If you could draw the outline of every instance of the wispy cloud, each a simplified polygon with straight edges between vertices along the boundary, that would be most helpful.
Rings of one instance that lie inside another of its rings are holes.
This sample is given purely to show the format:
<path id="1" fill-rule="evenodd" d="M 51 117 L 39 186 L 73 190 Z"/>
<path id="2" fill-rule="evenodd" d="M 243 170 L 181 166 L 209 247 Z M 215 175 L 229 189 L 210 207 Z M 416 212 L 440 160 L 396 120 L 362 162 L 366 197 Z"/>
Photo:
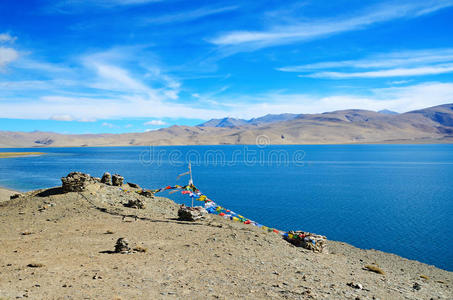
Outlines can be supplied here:
<path id="1" fill-rule="evenodd" d="M 307 22 L 294 22 L 290 24 L 275 24 L 271 27 L 260 31 L 234 31 L 225 33 L 212 39 L 211 43 L 221 46 L 228 46 L 238 48 L 237 51 L 244 50 L 252 50 L 270 46 L 286 44 L 310 40 L 334 34 L 350 31 L 363 29 L 374 24 L 402 18 L 413 18 L 428 14 L 447 7 L 453 6 L 453 1 L 449 0 L 442 1 L 442 0 L 415 1 L 399 3 L 386 4 L 374 7 L 351 16 L 346 16 L 334 19 L 315 20 Z"/>
<path id="2" fill-rule="evenodd" d="M 49 118 L 50 120 L 63 121 L 73 121 L 74 119 L 74 117 L 68 114 L 59 114 L 57 115 L 53 115 Z"/>
<path id="3" fill-rule="evenodd" d="M 104 127 L 110 128 L 114 128 L 117 127 L 113 124 L 108 122 L 103 122 L 102 125 Z"/>
<path id="4" fill-rule="evenodd" d="M 15 49 L 11 48 L 4 47 L 0 47 L 0 70 L 10 63 L 16 60 L 19 56 L 19 54 Z"/>
<path id="5" fill-rule="evenodd" d="M 8 33 L 1 33 L 0 36 L 0 43 L 13 42 L 18 38 L 12 36 Z"/>
<path id="6" fill-rule="evenodd" d="M 144 125 L 160 126 L 166 125 L 167 123 L 161 120 L 150 120 L 152 121 L 145 122 Z"/>
<path id="7" fill-rule="evenodd" d="M 46 9 L 48 12 L 59 13 L 66 13 L 66 14 L 83 12 L 87 9 L 97 8 L 102 9 L 107 9 L 117 7 L 127 6 L 140 5 L 157 2 L 166 1 L 164 0 L 62 0 L 57 2 L 53 1 L 50 1 Z"/>
<path id="8" fill-rule="evenodd" d="M 10 43 L 15 42 L 16 38 L 7 33 L 2 33 L 1 35 L 0 33 L 0 71 L 7 65 L 12 62 L 18 59 L 19 55 L 18 51 L 10 47 L 7 47 L 1 46 L 1 44 Z"/>
<path id="9" fill-rule="evenodd" d="M 381 70 L 376 71 L 360 72 L 321 72 L 305 75 L 297 75 L 300 77 L 325 78 L 336 79 L 359 78 L 371 78 L 394 77 L 405 77 L 414 76 L 435 75 L 440 74 L 449 73 L 453 72 L 453 64 L 448 64 L 444 65 L 440 65 L 432 67 L 406 68 L 401 68 Z"/>
<path id="10" fill-rule="evenodd" d="M 328 61 L 295 66 L 289 66 L 278 68 L 277 70 L 285 72 L 304 72 L 319 69 L 344 68 L 389 68 L 418 65 L 422 64 L 423 65 L 435 63 L 440 63 L 453 62 L 453 49 L 424 49 L 426 50 L 404 51 L 394 52 L 377 54 L 363 59 L 340 61 Z"/>
<path id="11" fill-rule="evenodd" d="M 202 18 L 223 13 L 232 11 L 236 10 L 239 6 L 228 6 L 224 7 L 202 7 L 194 10 L 175 13 L 173 14 L 163 15 L 156 17 L 149 18 L 145 19 L 144 24 L 158 24 L 175 23 L 179 23 L 191 21 Z"/>
<path id="12" fill-rule="evenodd" d="M 279 71 L 305 73 L 297 76 L 301 77 L 324 78 L 336 79 L 359 78 L 406 77 L 443 74 L 453 72 L 453 49 L 426 49 L 428 50 L 406 51 L 375 55 L 367 58 L 355 60 L 322 62 L 296 66 L 290 66 L 278 68 Z M 336 70 L 341 69 L 341 71 Z"/>

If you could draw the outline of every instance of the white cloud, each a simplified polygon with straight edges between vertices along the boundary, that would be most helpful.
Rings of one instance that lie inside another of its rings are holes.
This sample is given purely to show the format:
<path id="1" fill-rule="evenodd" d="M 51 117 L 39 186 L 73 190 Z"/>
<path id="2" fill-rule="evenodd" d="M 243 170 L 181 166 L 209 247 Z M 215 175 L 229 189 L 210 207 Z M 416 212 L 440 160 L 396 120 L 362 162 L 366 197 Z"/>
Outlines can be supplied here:
<path id="1" fill-rule="evenodd" d="M 368 11 L 352 16 L 346 16 L 341 18 L 331 19 L 317 20 L 309 22 L 294 22 L 290 24 L 281 25 L 277 24 L 267 29 L 260 31 L 238 31 L 228 32 L 217 37 L 211 40 L 212 43 L 221 46 L 245 47 L 236 51 L 247 50 L 252 50 L 270 46 L 286 44 L 314 39 L 329 35 L 355 30 L 363 29 L 371 25 L 396 19 L 418 17 L 448 7 L 453 6 L 453 1 L 449 0 L 445 1 L 428 0 L 424 1 L 401 2 L 397 4 L 393 3 L 370 8 Z"/>
<path id="2" fill-rule="evenodd" d="M 10 63 L 18 59 L 19 57 L 19 55 L 17 51 L 11 48 L 1 47 L 0 48 L 0 69 L 4 67 Z"/>
<path id="3" fill-rule="evenodd" d="M 144 125 L 148 125 L 159 126 L 166 125 L 167 123 L 161 120 L 150 120 L 152 121 L 145 122 Z"/>
<path id="4" fill-rule="evenodd" d="M 209 16 L 223 13 L 235 10 L 239 7 L 236 6 L 228 6 L 224 7 L 216 7 L 218 8 L 210 7 L 204 7 L 194 10 L 181 12 L 173 14 L 163 15 L 156 17 L 146 19 L 145 22 L 147 24 L 155 24 L 178 23 L 191 21 Z"/>
<path id="5" fill-rule="evenodd" d="M 106 122 L 103 122 L 102 125 L 104 127 L 112 128 L 116 127 L 114 124 Z"/>
<path id="6" fill-rule="evenodd" d="M 354 60 L 321 62 L 295 66 L 289 66 L 278 68 L 277 70 L 285 72 L 304 72 L 319 69 L 346 68 L 388 68 L 405 66 L 424 65 L 439 63 L 453 62 L 453 49 L 423 49 L 425 50 L 403 51 L 384 53 L 373 55 L 363 59 Z"/>
<path id="7" fill-rule="evenodd" d="M 398 87 L 384 88 L 371 90 L 368 95 L 361 96 L 345 94 L 339 94 L 323 97 L 318 97 L 307 94 L 291 94 L 280 92 L 272 92 L 261 94 L 245 96 L 237 96 L 231 95 L 207 99 L 218 104 L 214 105 L 206 105 L 202 108 L 171 102 L 157 102 L 149 101 L 145 98 L 125 97 L 108 99 L 68 97 L 61 99 L 47 97 L 39 101 L 27 102 L 25 110 L 23 102 L 9 101 L 0 101 L 0 118 L 10 117 L 28 119 L 47 119 L 51 116 L 61 116 L 71 112 L 71 116 L 76 120 L 93 119 L 145 118 L 151 115 L 156 118 L 185 118 L 190 117 L 200 119 L 220 118 L 227 116 L 242 118 L 250 118 L 272 113 L 318 113 L 335 110 L 357 108 L 374 110 L 389 109 L 394 111 L 401 112 L 442 104 L 453 102 L 453 83 L 430 82 L 429 83 Z M 234 102 L 230 102 L 233 97 Z"/>
<path id="8" fill-rule="evenodd" d="M 430 66 L 414 68 L 406 68 L 388 69 L 375 71 L 359 72 L 320 72 L 304 75 L 297 75 L 300 77 L 325 78 L 335 79 L 358 78 L 374 78 L 391 77 L 412 76 L 435 75 L 440 74 L 449 73 L 453 72 L 453 64 L 445 64 L 447 65 Z"/>
<path id="9" fill-rule="evenodd" d="M 50 0 L 47 9 L 48 12 L 65 13 L 67 14 L 72 13 L 77 13 L 82 12 L 87 9 L 97 8 L 102 9 L 106 9 L 124 6 L 128 6 L 145 4 L 164 1 L 165 0 L 61 0 L 56 2 Z"/>
<path id="10" fill-rule="evenodd" d="M 14 37 L 7 33 L 4 33 L 0 34 L 0 43 L 11 42 L 11 43 L 14 42 L 17 38 L 18 37 Z"/>
<path id="11" fill-rule="evenodd" d="M 453 49 L 427 49 L 425 50 L 409 51 L 385 53 L 371 56 L 363 59 L 342 61 L 333 61 L 321 62 L 303 65 L 283 67 L 276 69 L 284 72 L 292 72 L 307 73 L 298 76 L 305 77 L 338 79 L 349 78 L 372 78 L 431 75 L 443 74 L 453 72 Z M 330 71 L 333 69 L 342 69 L 347 71 Z"/>
<path id="12" fill-rule="evenodd" d="M 74 121 L 74 117 L 70 116 L 72 115 L 65 114 L 61 114 L 59 115 L 53 115 L 48 119 L 59 121 Z"/>

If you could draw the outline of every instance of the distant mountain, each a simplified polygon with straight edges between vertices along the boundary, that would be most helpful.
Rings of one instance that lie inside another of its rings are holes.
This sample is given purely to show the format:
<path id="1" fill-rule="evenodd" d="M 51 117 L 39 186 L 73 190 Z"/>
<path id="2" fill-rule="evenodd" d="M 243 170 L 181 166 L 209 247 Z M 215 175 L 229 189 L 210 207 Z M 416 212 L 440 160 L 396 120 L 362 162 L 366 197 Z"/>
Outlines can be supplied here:
<path id="1" fill-rule="evenodd" d="M 273 123 L 290 120 L 295 118 L 300 115 L 296 114 L 284 113 L 286 114 L 269 114 L 261 117 L 255 118 L 248 120 L 232 118 L 212 119 L 206 122 L 197 126 L 206 127 L 235 127 L 247 125 L 259 125 L 267 123 Z"/>
<path id="2" fill-rule="evenodd" d="M 388 114 L 371 111 L 354 109 L 329 112 L 318 114 L 293 114 L 271 115 L 249 120 L 227 118 L 209 121 L 199 126 L 173 126 L 145 133 L 68 135 L 49 132 L 16 132 L 0 131 L 0 147 L 50 147 L 73 146 L 117 146 L 140 145 L 208 145 L 241 144 L 255 144 L 258 136 L 266 136 L 268 141 L 272 144 L 331 144 L 374 143 L 453 143 L 453 103 L 408 112 L 400 114 Z"/>
<path id="3" fill-rule="evenodd" d="M 405 114 L 420 114 L 427 118 L 431 119 L 433 121 L 438 123 L 443 126 L 447 126 L 452 127 L 453 125 L 453 104 L 444 104 L 446 105 L 437 106 L 425 109 L 412 111 Z"/>
<path id="4" fill-rule="evenodd" d="M 383 109 L 385 110 L 381 110 L 377 112 L 383 114 L 388 114 L 393 115 L 400 114 L 397 112 L 386 109 Z"/>
<path id="5" fill-rule="evenodd" d="M 228 118 L 218 119 L 212 119 L 206 122 L 199 125 L 197 126 L 206 127 L 235 127 L 247 124 L 247 121 L 242 119 L 231 118 L 227 117 Z"/>

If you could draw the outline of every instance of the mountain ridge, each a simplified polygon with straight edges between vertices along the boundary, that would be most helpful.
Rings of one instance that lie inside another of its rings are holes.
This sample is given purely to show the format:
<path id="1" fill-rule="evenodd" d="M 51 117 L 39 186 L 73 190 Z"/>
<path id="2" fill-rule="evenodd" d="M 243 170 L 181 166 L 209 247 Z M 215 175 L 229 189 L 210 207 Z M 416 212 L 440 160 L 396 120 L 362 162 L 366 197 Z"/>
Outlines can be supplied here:
<path id="1" fill-rule="evenodd" d="M 215 121 L 209 126 L 185 126 L 177 125 L 148 132 L 140 133 L 105 134 L 64 134 L 38 131 L 28 132 L 22 132 L 0 131 L 0 147 L 40 147 L 123 146 L 164 145 L 223 145 L 256 144 L 257 138 L 264 135 L 270 144 L 343 144 L 366 143 L 453 143 L 453 103 L 407 112 L 400 114 L 385 114 L 373 111 L 356 109 L 341 110 L 316 114 L 292 114 L 270 115 L 248 120 L 225 118 L 222 126 L 215 126 Z M 232 126 L 225 126 L 230 122 Z M 241 120 L 246 122 L 235 122 Z"/>

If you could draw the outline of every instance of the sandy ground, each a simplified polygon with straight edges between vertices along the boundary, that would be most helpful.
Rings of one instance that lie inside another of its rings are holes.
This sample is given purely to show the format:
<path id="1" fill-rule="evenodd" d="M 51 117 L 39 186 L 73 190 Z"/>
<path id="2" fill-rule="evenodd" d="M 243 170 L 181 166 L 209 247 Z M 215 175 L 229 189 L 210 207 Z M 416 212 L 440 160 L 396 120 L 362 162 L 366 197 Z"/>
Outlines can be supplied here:
<path id="1" fill-rule="evenodd" d="M 372 250 L 362 250 L 340 242 L 329 242 L 329 254 L 318 254 L 293 246 L 276 235 L 252 226 L 228 221 L 211 214 L 208 219 L 198 222 L 183 222 L 176 219 L 178 206 L 167 198 L 146 199 L 147 209 L 126 208 L 121 204 L 137 194 L 132 191 L 125 192 L 116 187 L 98 184 L 87 192 L 62 194 L 58 188 L 31 193 L 17 199 L 0 203 L 0 299 L 13 299 L 27 297 L 33 299 L 321 299 L 453 299 L 453 273 L 394 255 Z M 139 246 L 147 251 L 127 254 L 111 253 L 118 237 L 128 238 L 131 247 Z M 364 265 L 377 265 L 384 271 L 385 276 L 365 270 Z M 362 289 L 352 287 L 347 283 L 360 284 Z M 10 192 L 2 190 L 0 195 L 5 198 Z"/>
<path id="2" fill-rule="evenodd" d="M 9 200 L 11 195 L 15 194 L 17 192 L 3 188 L 0 188 L 0 202 Z"/>

